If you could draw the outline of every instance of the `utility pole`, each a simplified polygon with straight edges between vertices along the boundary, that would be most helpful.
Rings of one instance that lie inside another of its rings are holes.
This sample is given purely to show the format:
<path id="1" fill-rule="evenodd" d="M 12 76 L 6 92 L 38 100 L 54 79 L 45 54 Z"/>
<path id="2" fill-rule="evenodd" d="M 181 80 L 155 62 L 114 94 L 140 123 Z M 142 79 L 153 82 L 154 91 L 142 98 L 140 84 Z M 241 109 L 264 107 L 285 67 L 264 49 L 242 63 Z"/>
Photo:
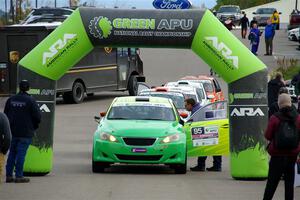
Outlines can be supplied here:
<path id="1" fill-rule="evenodd" d="M 13 24 L 15 23 L 15 19 L 14 8 L 13 0 L 10 0 L 10 8 L 11 16 Z"/>
<path id="2" fill-rule="evenodd" d="M 7 4 L 7 0 L 5 0 L 5 14 L 6 24 L 8 24 L 8 15 Z"/>
<path id="3" fill-rule="evenodd" d="M 296 0 L 295 5 L 295 10 L 299 10 L 297 9 L 298 5 L 298 0 Z"/>
<path id="4" fill-rule="evenodd" d="M 35 0 L 35 8 L 39 7 L 38 6 L 38 0 Z"/>

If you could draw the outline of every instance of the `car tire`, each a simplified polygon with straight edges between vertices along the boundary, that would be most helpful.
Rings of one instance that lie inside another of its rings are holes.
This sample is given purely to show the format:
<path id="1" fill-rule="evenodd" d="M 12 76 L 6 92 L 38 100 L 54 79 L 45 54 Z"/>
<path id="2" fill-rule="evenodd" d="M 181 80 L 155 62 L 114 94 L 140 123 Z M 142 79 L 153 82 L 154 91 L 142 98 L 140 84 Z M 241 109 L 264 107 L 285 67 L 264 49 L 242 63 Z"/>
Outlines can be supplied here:
<path id="1" fill-rule="evenodd" d="M 172 166 L 172 167 L 175 171 L 176 174 L 186 174 L 187 168 L 187 154 L 185 157 L 185 163 L 181 164 L 177 164 Z"/>
<path id="2" fill-rule="evenodd" d="M 136 96 L 137 94 L 138 85 L 137 76 L 135 75 L 131 75 L 128 82 L 128 87 L 129 95 L 132 96 Z"/>
<path id="3" fill-rule="evenodd" d="M 93 173 L 103 173 L 105 170 L 105 168 L 109 167 L 109 164 L 102 162 L 100 162 L 92 161 L 92 169 Z"/>
<path id="4" fill-rule="evenodd" d="M 82 103 L 82 102 L 84 99 L 85 90 L 84 86 L 80 81 L 79 83 L 78 81 L 73 84 L 72 91 L 70 92 L 66 92 L 63 94 L 63 98 L 66 103 L 73 103 L 77 104 Z"/>

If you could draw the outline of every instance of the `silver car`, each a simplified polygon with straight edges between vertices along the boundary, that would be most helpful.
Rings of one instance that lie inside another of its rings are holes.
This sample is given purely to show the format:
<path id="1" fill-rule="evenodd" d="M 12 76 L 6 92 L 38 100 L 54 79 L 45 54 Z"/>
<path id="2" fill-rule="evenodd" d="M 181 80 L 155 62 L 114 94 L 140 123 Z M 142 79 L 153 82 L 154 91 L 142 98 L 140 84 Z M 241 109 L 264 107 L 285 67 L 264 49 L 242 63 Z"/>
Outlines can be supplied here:
<path id="1" fill-rule="evenodd" d="M 267 24 L 267 20 L 271 18 L 271 17 L 275 10 L 276 12 L 276 8 L 259 8 L 255 11 L 257 12 L 253 12 L 254 16 L 256 19 L 258 23 L 258 26 L 266 26 Z M 281 14 L 281 13 L 282 12 L 278 13 Z"/>

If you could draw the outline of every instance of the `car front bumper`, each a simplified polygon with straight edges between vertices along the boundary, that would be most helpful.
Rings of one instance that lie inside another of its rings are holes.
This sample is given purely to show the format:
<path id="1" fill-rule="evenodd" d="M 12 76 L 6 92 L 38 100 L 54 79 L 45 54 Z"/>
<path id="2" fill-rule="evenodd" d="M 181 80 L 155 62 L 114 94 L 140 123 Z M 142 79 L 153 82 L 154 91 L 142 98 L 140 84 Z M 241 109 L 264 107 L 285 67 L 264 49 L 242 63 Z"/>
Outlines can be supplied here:
<path id="1" fill-rule="evenodd" d="M 148 146 L 135 146 L 127 145 L 122 142 L 111 142 L 105 141 L 98 139 L 94 142 L 93 155 L 93 161 L 113 163 L 120 163 L 143 164 L 181 164 L 185 163 L 186 157 L 186 143 L 185 139 L 181 141 L 174 142 L 166 144 L 161 144 L 156 141 L 154 145 Z M 134 150 L 142 151 L 144 152 L 134 152 Z"/>

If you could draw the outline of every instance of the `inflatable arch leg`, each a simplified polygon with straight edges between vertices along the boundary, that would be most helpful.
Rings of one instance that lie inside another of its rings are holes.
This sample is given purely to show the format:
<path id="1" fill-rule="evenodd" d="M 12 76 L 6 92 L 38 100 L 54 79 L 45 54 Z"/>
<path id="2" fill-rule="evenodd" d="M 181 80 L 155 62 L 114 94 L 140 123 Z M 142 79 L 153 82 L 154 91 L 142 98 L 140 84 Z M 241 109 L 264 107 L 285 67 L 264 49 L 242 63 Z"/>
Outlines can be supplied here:
<path id="1" fill-rule="evenodd" d="M 131 10 L 113 9 L 79 8 L 59 27 L 22 59 L 19 63 L 24 72 L 20 74 L 28 79 L 29 73 L 33 73 L 45 81 L 45 87 L 50 90 L 55 89 L 53 82 L 58 79 L 70 68 L 75 65 L 78 61 L 92 50 L 94 46 L 131 47 L 190 48 L 219 74 L 229 85 L 230 140 L 231 162 L 231 173 L 234 178 L 266 178 L 268 169 L 263 132 L 267 122 L 266 79 L 266 66 L 255 56 L 218 21 L 210 11 L 192 10 Z M 34 144 L 27 158 L 27 170 L 36 172 L 45 171 L 43 163 L 34 161 L 39 160 L 51 164 L 52 158 L 50 154 L 44 159 L 40 149 L 45 149 L 39 145 L 37 149 Z M 51 136 L 45 148 L 52 149 L 53 129 L 48 129 L 47 135 Z M 35 97 L 42 102 L 43 97 L 37 93 Z M 53 124 L 54 118 L 50 116 L 48 123 Z M 41 90 L 43 86 L 36 85 Z M 51 101 L 55 101 L 54 94 Z M 52 114 L 54 116 L 54 104 Z M 51 167 L 46 169 L 51 170 Z"/>

